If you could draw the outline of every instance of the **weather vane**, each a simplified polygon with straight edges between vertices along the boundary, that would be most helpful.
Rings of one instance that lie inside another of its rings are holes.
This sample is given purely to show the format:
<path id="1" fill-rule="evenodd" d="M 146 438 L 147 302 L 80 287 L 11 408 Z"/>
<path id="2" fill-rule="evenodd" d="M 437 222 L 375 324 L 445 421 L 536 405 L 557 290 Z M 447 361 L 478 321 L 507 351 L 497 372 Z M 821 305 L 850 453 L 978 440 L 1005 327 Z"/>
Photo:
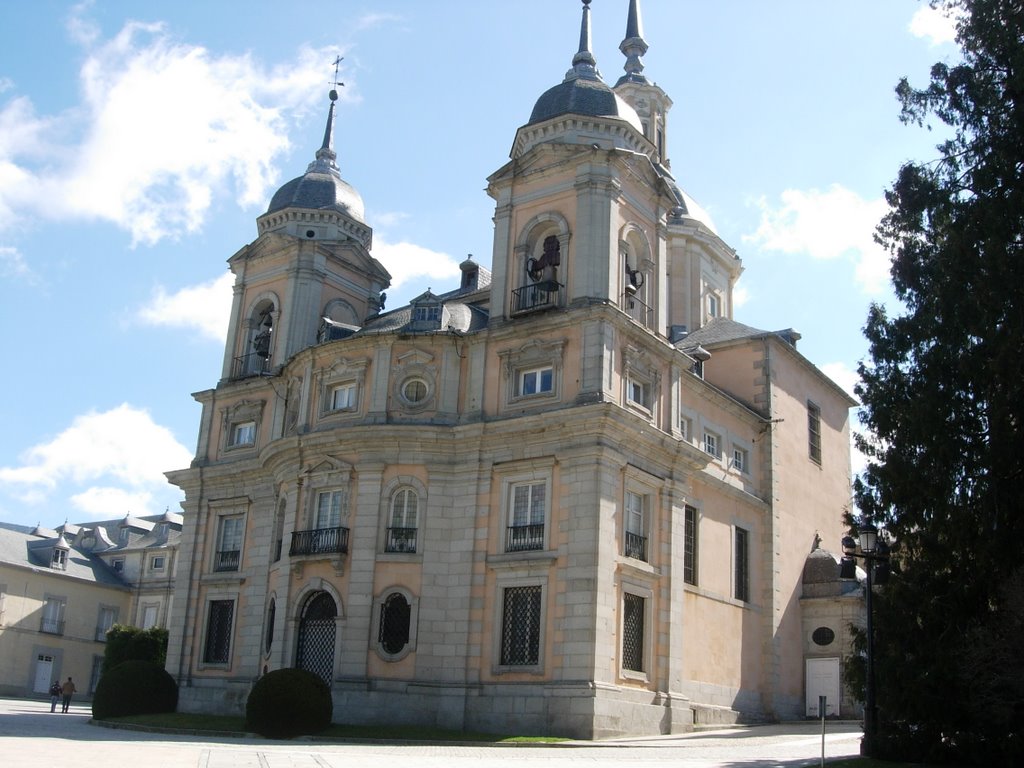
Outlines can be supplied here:
<path id="1" fill-rule="evenodd" d="M 344 83 L 338 80 L 339 67 L 343 58 L 339 54 L 333 62 L 335 70 L 334 80 L 329 82 L 333 86 L 344 86 Z M 331 101 L 336 101 L 338 97 L 337 89 L 336 91 L 333 87 L 329 95 Z"/>

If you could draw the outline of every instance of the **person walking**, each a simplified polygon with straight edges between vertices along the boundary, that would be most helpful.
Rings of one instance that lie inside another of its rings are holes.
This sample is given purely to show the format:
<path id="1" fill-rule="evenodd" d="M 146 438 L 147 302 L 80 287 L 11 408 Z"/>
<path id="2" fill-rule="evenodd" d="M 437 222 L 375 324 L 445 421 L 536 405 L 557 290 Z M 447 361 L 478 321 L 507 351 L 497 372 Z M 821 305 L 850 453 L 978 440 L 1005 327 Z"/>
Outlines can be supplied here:
<path id="1" fill-rule="evenodd" d="M 61 692 L 63 697 L 62 709 L 62 713 L 67 713 L 68 711 L 72 696 L 76 692 L 76 688 L 70 675 L 61 688 Z"/>
<path id="2" fill-rule="evenodd" d="M 57 704 L 61 697 L 62 693 L 62 687 L 58 679 L 54 681 L 49 690 L 49 693 L 51 697 L 51 713 L 55 713 Z"/>

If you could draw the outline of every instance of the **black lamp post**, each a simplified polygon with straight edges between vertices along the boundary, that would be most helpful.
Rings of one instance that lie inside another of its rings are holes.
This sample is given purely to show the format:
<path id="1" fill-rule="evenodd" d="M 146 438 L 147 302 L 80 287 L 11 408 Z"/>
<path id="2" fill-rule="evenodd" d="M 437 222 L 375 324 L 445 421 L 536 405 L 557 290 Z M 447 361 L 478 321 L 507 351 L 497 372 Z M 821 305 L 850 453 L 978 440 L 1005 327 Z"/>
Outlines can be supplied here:
<path id="1" fill-rule="evenodd" d="M 858 528 L 858 541 L 849 536 L 843 537 L 842 544 L 845 558 L 862 558 L 865 562 L 866 656 L 865 715 L 864 736 L 860 752 L 865 756 L 870 756 L 874 753 L 875 739 L 877 732 L 877 710 L 875 700 L 875 687 L 873 613 L 872 599 L 874 562 L 887 559 L 889 555 L 878 551 L 878 529 L 869 523 L 864 523 Z"/>

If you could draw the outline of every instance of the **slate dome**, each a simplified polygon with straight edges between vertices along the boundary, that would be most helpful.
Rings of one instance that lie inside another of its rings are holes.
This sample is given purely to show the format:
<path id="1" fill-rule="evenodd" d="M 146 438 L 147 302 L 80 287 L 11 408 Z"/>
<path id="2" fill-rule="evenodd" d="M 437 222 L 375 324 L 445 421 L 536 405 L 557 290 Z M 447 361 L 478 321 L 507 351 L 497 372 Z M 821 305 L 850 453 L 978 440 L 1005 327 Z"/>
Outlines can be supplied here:
<path id="1" fill-rule="evenodd" d="M 587 116 L 619 118 L 625 120 L 642 133 L 642 124 L 635 110 L 614 92 L 600 79 L 578 76 L 566 80 L 548 90 L 536 101 L 528 124 L 537 123 L 562 114 L 578 114 Z"/>
<path id="2" fill-rule="evenodd" d="M 338 172 L 317 161 L 310 165 L 305 174 L 286 183 L 272 197 L 267 213 L 271 213 L 291 207 L 336 211 L 364 223 L 364 204 L 360 195 L 352 186 L 342 179 Z"/>
<path id="3" fill-rule="evenodd" d="M 310 163 L 303 175 L 286 183 L 274 194 L 267 210 L 267 214 L 293 207 L 317 210 L 328 210 L 341 213 L 365 225 L 364 203 L 358 192 L 341 177 L 336 161 L 337 156 L 333 148 L 333 126 L 337 93 L 333 89 L 330 93 L 330 106 L 322 146 L 317 150 L 314 161 Z"/>

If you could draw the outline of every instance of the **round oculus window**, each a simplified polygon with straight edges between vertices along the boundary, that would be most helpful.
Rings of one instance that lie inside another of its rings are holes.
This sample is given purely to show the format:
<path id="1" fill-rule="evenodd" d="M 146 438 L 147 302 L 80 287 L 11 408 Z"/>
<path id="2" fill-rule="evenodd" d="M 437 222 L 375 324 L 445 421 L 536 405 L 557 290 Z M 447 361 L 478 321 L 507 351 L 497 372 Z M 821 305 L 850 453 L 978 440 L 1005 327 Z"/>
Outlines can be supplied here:
<path id="1" fill-rule="evenodd" d="M 427 397 L 427 387 L 426 382 L 418 378 L 412 378 L 407 380 L 403 383 L 401 392 L 404 399 L 410 403 L 420 403 Z"/>
<path id="2" fill-rule="evenodd" d="M 826 646 L 831 644 L 835 639 L 835 633 L 830 627 L 822 626 L 815 629 L 812 634 L 812 641 L 819 646 Z"/>

